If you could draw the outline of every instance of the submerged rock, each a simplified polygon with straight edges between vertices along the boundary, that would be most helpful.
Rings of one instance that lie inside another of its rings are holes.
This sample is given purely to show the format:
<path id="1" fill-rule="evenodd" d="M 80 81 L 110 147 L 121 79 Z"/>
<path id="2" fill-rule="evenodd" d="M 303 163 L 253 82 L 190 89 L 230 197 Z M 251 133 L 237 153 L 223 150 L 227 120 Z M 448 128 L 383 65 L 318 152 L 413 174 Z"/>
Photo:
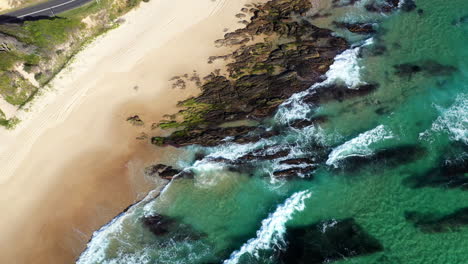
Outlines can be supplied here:
<path id="1" fill-rule="evenodd" d="M 333 220 L 317 223 L 304 227 L 289 228 L 285 237 L 288 244 L 287 248 L 279 254 L 280 263 L 287 264 L 321 264 L 357 256 L 372 254 L 383 250 L 383 247 L 379 241 L 364 231 L 352 218 L 337 221 Z"/>
<path id="2" fill-rule="evenodd" d="M 452 25 L 456 26 L 460 26 L 464 24 L 467 24 L 468 22 L 468 15 L 465 15 L 461 17 L 452 21 Z"/>
<path id="3" fill-rule="evenodd" d="M 346 158 L 339 161 L 340 168 L 345 170 L 350 171 L 358 170 L 366 166 L 373 164 L 378 164 L 380 168 L 384 166 L 387 167 L 393 167 L 412 162 L 421 158 L 426 154 L 426 149 L 421 147 L 417 145 L 403 145 L 401 146 L 394 147 L 376 151 L 374 154 L 366 156 L 351 156 Z"/>
<path id="4" fill-rule="evenodd" d="M 161 238 L 165 238 L 166 240 L 159 241 L 159 246 L 170 246 L 172 243 L 172 241 L 193 240 L 197 240 L 206 235 L 193 229 L 190 225 L 184 224 L 180 222 L 173 218 L 159 214 L 156 214 L 151 216 L 146 216 L 141 219 L 143 226 L 156 236 Z"/>
<path id="5" fill-rule="evenodd" d="M 394 65 L 395 71 L 396 76 L 411 78 L 413 74 L 420 73 L 424 73 L 431 76 L 436 75 L 442 76 L 451 74 L 457 70 L 455 67 L 448 65 L 444 65 L 432 60 L 426 60 L 421 62 L 413 63 L 406 63 Z"/>
<path id="6" fill-rule="evenodd" d="M 401 10 L 405 12 L 409 12 L 414 11 L 417 7 L 417 6 L 414 1 L 415 0 L 404 0 L 401 5 Z"/>
<path id="7" fill-rule="evenodd" d="M 419 174 L 416 174 L 404 180 L 404 184 L 412 188 L 432 187 L 453 188 L 460 188 L 463 190 L 468 190 L 468 158 L 464 157 L 452 160 L 448 159 L 441 161 L 439 165 L 424 172 Z"/>
<path id="8" fill-rule="evenodd" d="M 156 215 L 145 217 L 142 219 L 143 225 L 147 228 L 154 234 L 158 236 L 160 236 L 168 234 L 171 228 L 175 225 L 175 221 L 173 219 L 157 214 Z"/>
<path id="9" fill-rule="evenodd" d="M 414 211 L 409 211 L 405 212 L 405 216 L 406 220 L 413 223 L 415 227 L 426 233 L 454 232 L 459 230 L 461 227 L 468 226 L 468 207 L 457 210 L 451 214 L 442 215 L 435 213 L 422 213 Z"/>

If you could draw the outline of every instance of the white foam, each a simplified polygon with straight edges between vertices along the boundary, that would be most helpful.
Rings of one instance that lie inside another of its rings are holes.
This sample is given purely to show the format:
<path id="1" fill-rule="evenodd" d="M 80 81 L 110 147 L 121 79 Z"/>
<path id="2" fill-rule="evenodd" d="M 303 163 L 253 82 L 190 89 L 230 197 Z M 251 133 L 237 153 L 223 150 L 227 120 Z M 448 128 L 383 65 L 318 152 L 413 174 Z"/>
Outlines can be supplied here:
<path id="1" fill-rule="evenodd" d="M 241 144 L 231 143 L 227 143 L 220 146 L 215 147 L 211 149 L 212 153 L 211 152 L 206 158 L 221 158 L 228 159 L 233 161 L 250 152 L 263 146 L 273 143 L 271 140 L 266 139 L 262 139 L 254 143 Z"/>
<path id="2" fill-rule="evenodd" d="M 356 156 L 367 156 L 373 154 L 373 151 L 371 147 L 372 144 L 385 140 L 393 138 L 394 136 L 392 132 L 386 129 L 384 125 L 380 125 L 373 129 L 360 134 L 356 137 L 335 148 L 329 155 L 326 164 L 330 166 L 332 165 L 336 167 L 337 166 L 337 162 L 347 157 Z"/>
<path id="3" fill-rule="evenodd" d="M 279 106 L 278 110 L 274 118 L 278 123 L 285 124 L 290 124 L 293 120 L 306 119 L 308 114 L 309 114 L 314 106 L 304 103 L 302 99 L 307 95 L 312 92 L 315 87 L 313 87 L 305 91 L 294 94 Z"/>
<path id="4" fill-rule="evenodd" d="M 362 66 L 359 65 L 359 52 L 362 47 L 373 44 L 373 39 L 369 38 L 360 46 L 346 50 L 334 58 L 334 62 L 324 76 L 327 78 L 322 82 L 312 85 L 308 90 L 294 94 L 281 105 L 280 106 L 275 116 L 275 120 L 280 123 L 285 124 L 290 124 L 292 121 L 300 119 L 307 119 L 307 115 L 316 107 L 305 103 L 301 100 L 307 95 L 314 92 L 313 90 L 318 87 L 337 83 L 341 83 L 352 89 L 364 83 L 361 79 L 361 74 Z"/>
<path id="5" fill-rule="evenodd" d="M 278 206 L 275 212 L 269 215 L 269 217 L 263 220 L 261 227 L 257 232 L 257 237 L 250 240 L 242 246 L 239 250 L 234 252 L 229 258 L 222 263 L 227 264 L 237 264 L 241 256 L 247 253 L 257 258 L 259 250 L 267 250 L 272 248 L 272 246 L 283 247 L 285 242 L 283 237 L 286 231 L 286 223 L 293 217 L 294 213 L 305 210 L 305 200 L 312 196 L 310 191 L 301 191 L 294 194 L 285 201 L 282 205 Z"/>
<path id="6" fill-rule="evenodd" d="M 438 133 L 448 133 L 451 140 L 456 141 L 461 141 L 468 145 L 468 94 L 460 94 L 456 99 L 453 105 L 446 109 L 439 107 L 437 107 L 441 114 L 432 125 L 431 131 Z M 427 131 L 421 135 L 420 138 L 426 136 L 431 132 Z"/>

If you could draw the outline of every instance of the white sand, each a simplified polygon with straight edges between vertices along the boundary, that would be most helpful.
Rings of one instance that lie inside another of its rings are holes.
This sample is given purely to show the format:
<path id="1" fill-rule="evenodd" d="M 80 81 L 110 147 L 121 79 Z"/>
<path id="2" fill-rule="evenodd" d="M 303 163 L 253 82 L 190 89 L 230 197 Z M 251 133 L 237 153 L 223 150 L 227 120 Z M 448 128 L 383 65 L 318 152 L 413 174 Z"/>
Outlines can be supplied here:
<path id="1" fill-rule="evenodd" d="M 213 42 L 224 35 L 223 28 L 234 29 L 240 25 L 234 15 L 250 0 L 152 0 L 125 16 L 126 23 L 97 40 L 77 56 L 72 65 L 57 76 L 48 92 L 33 102 L 29 112 L 20 113 L 20 118 L 24 120 L 15 131 L 0 131 L 0 207 L 2 214 L 0 221 L 0 263 L 71 263 L 84 247 L 92 232 L 108 221 L 119 212 L 154 186 L 142 177 L 142 167 L 159 160 L 161 150 L 144 141 L 136 141 L 135 137 L 142 131 L 148 132 L 151 123 L 160 120 L 164 114 L 176 112 L 176 102 L 198 93 L 196 88 L 171 89 L 168 79 L 178 74 L 189 73 L 196 68 L 202 77 L 220 65 L 206 63 L 208 56 L 220 55 L 224 52 L 214 47 Z M 126 117 L 137 113 L 146 123 L 146 127 L 134 127 L 125 122 Z"/>
<path id="2" fill-rule="evenodd" d="M 9 0 L 0 0 L 0 12 L 6 10 L 10 9 L 11 7 L 8 1 Z"/>

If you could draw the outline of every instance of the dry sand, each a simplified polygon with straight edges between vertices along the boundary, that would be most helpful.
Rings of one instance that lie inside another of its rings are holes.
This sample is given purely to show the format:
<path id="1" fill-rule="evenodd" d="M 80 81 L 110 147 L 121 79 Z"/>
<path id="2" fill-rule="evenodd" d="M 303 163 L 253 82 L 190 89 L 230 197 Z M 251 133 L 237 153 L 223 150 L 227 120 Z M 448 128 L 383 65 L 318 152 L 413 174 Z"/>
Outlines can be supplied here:
<path id="1" fill-rule="evenodd" d="M 224 35 L 224 28 L 234 29 L 241 26 L 235 15 L 249 0 L 152 0 L 125 16 L 126 23 L 98 39 L 78 55 L 71 66 L 58 75 L 52 83 L 52 89 L 33 102 L 29 112 L 19 113 L 23 121 L 15 131 L 0 131 L 0 207 L 2 215 L 0 222 L 0 263 L 32 263 L 39 264 L 72 263 L 83 249 L 92 232 L 107 222 L 130 204 L 143 197 L 147 191 L 161 184 L 143 177 L 142 171 L 145 166 L 163 159 L 170 160 L 177 152 L 167 152 L 149 144 L 147 140 L 139 141 L 134 138 L 142 132 L 150 130 L 151 123 L 162 119 L 163 115 L 177 111 L 176 102 L 198 93 L 197 88 L 172 89 L 168 80 L 175 75 L 190 73 L 196 68 L 202 77 L 221 65 L 205 63 L 210 55 L 223 55 L 223 51 L 214 47 L 213 42 Z M 127 117 L 137 113 L 147 124 L 143 127 L 135 127 L 124 121 Z"/>

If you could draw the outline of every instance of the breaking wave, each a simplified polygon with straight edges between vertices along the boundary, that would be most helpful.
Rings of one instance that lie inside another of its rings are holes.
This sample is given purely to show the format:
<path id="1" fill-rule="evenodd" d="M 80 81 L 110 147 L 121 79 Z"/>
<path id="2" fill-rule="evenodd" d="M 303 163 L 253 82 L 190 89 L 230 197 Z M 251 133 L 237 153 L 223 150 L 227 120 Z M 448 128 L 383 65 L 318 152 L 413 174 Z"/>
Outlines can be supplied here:
<path id="1" fill-rule="evenodd" d="M 312 196 L 310 191 L 301 191 L 294 194 L 290 197 L 271 214 L 265 219 L 262 222 L 261 228 L 257 232 L 257 237 L 249 240 L 237 251 L 232 254 L 229 259 L 225 260 L 222 264 L 233 264 L 238 263 L 240 259 L 243 255 L 248 254 L 253 257 L 258 258 L 258 254 L 260 250 L 267 250 L 271 249 L 275 246 L 280 248 L 284 247 L 285 242 L 283 237 L 286 232 L 286 223 L 293 217 L 294 213 L 302 211 L 305 209 L 305 200 Z"/>
<path id="2" fill-rule="evenodd" d="M 337 163 L 341 160 L 353 156 L 367 156 L 373 154 L 373 150 L 371 146 L 376 143 L 385 140 L 393 138 L 394 136 L 392 132 L 386 129 L 385 125 L 380 125 L 373 129 L 360 134 L 356 137 L 335 148 L 330 154 L 326 162 L 327 165 L 337 167 Z"/>

